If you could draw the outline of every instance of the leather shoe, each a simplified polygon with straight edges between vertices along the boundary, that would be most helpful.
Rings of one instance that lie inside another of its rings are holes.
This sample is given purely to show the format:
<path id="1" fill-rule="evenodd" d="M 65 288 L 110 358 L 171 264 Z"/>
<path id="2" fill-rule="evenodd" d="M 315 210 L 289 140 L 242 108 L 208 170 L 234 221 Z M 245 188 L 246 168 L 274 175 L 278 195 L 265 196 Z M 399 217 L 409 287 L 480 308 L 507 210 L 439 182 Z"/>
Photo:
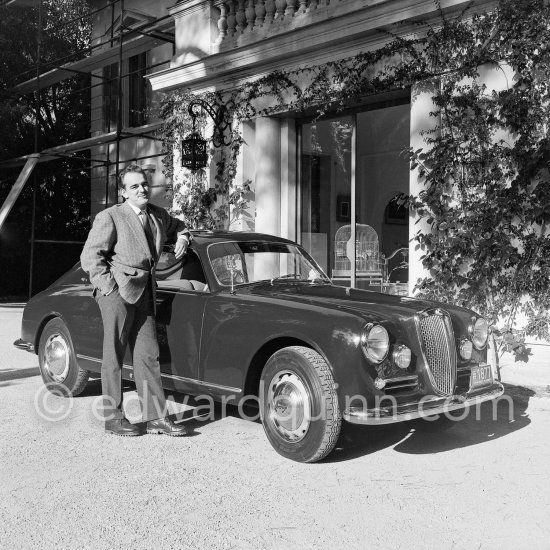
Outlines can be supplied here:
<path id="1" fill-rule="evenodd" d="M 156 420 L 148 421 L 146 426 L 146 430 L 148 434 L 161 434 L 173 436 L 185 436 L 190 434 L 189 429 L 185 426 L 181 424 L 176 424 L 168 417 L 158 419 Z"/>
<path id="2" fill-rule="evenodd" d="M 105 420 L 105 432 L 113 434 L 119 436 L 137 436 L 142 434 L 138 426 L 132 424 L 124 417 L 119 419 Z"/>

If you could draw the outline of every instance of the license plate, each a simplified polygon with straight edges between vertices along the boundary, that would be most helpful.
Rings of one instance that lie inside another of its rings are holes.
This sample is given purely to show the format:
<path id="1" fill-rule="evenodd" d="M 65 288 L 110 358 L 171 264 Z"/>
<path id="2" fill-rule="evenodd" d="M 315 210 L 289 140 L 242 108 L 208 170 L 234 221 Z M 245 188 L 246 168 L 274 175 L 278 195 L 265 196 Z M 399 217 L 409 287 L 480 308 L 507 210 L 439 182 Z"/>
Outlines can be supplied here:
<path id="1" fill-rule="evenodd" d="M 484 364 L 480 364 L 471 367 L 471 379 L 470 384 L 471 388 L 474 388 L 482 386 L 491 385 L 493 381 L 492 376 L 492 370 L 490 365 Z"/>

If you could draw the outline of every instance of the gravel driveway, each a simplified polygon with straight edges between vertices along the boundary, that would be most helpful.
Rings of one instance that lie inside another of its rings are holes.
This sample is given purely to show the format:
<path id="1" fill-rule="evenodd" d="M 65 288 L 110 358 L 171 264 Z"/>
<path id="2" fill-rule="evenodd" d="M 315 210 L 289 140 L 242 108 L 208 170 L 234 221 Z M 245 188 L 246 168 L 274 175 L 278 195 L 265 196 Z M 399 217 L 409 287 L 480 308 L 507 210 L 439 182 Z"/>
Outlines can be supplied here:
<path id="1" fill-rule="evenodd" d="M 449 431 L 437 434 L 421 430 L 415 423 L 373 428 L 345 426 L 336 449 L 324 462 L 308 465 L 287 461 L 271 450 L 260 423 L 241 419 L 233 408 L 227 416 L 197 421 L 192 408 L 184 413 L 195 430 L 193 437 L 179 438 L 147 435 L 130 439 L 104 435 L 102 425 L 92 414 L 92 405 L 101 392 L 98 380 L 73 402 L 44 396 L 36 356 L 16 350 L 11 343 L 20 336 L 21 307 L 0 307 L 0 412 L 3 423 L 0 456 L 0 548 L 111 548 L 238 549 L 329 548 L 356 549 L 401 548 L 496 549 L 509 548 L 550 549 L 550 395 L 544 379 L 533 389 L 509 380 L 506 388 L 513 404 L 512 415 L 503 402 L 494 418 L 491 403 L 481 407 L 479 421 L 474 411 Z M 46 407 L 62 419 L 55 422 L 41 418 Z M 177 395 L 172 411 L 182 411 L 184 396 Z M 129 385 L 125 397 L 135 395 Z"/>

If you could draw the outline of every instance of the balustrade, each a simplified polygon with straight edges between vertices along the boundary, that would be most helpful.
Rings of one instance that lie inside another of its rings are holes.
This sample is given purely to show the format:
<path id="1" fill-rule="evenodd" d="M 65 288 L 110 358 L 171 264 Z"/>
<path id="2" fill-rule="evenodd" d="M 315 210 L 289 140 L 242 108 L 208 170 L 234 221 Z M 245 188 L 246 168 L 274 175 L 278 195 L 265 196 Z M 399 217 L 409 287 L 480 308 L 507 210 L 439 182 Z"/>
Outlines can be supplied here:
<path id="1" fill-rule="evenodd" d="M 314 13 L 319 9 L 344 0 L 221 0 L 216 0 L 215 5 L 219 12 L 219 17 L 217 22 L 218 34 L 216 44 L 220 45 L 228 38 L 235 38 L 255 32 L 266 34 L 277 25 L 290 24 L 301 16 Z"/>

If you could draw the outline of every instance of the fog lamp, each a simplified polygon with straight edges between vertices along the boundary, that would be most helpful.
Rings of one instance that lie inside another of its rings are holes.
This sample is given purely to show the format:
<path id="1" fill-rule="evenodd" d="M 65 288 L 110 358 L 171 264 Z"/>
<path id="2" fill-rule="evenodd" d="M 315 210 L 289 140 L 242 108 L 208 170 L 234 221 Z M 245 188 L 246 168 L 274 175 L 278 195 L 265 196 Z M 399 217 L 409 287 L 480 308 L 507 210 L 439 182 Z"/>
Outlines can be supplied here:
<path id="1" fill-rule="evenodd" d="M 473 345 L 479 350 L 485 348 L 487 342 L 489 330 L 487 321 L 484 318 L 480 317 L 475 320 L 473 325 L 470 329 Z"/>
<path id="2" fill-rule="evenodd" d="M 470 360 L 472 356 L 473 350 L 473 345 L 471 341 L 465 338 L 461 340 L 459 350 L 460 355 L 462 359 L 466 360 Z"/>
<path id="3" fill-rule="evenodd" d="M 402 369 L 406 369 L 410 366 L 412 356 L 411 351 L 407 346 L 403 345 L 395 345 L 392 355 L 393 364 Z"/>

